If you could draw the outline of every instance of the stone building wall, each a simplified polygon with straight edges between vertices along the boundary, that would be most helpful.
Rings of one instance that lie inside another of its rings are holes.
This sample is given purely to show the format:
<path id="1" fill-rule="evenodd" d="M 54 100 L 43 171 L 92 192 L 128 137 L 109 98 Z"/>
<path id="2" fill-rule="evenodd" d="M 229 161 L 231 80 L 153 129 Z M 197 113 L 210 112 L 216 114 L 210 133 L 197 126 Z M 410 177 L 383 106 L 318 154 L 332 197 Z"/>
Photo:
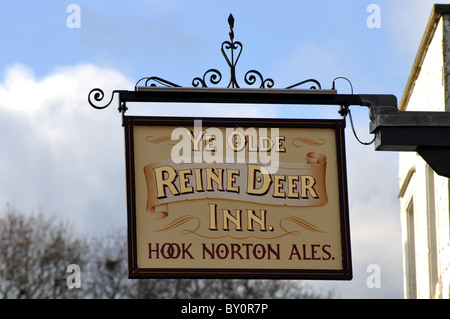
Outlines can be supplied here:
<path id="1" fill-rule="evenodd" d="M 449 193 L 450 189 L 449 179 L 436 174 L 416 152 L 400 152 L 399 157 L 399 173 L 401 217 L 404 267 L 404 292 L 405 298 L 449 298 L 450 272 L 450 262 Z M 405 91 L 399 106 L 400 110 L 411 111 L 450 111 L 450 14 L 445 14 L 440 10 L 434 10 L 431 16 L 420 47 Z"/>

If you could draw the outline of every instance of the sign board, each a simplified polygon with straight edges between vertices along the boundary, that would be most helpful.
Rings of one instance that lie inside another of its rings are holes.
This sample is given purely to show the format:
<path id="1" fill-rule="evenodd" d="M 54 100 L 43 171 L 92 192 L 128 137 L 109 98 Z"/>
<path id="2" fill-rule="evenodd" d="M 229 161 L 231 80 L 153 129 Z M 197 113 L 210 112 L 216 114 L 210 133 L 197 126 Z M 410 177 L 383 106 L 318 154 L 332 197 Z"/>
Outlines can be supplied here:
<path id="1" fill-rule="evenodd" d="M 328 120 L 205 118 L 180 118 L 124 116 L 128 215 L 129 278 L 224 278 L 337 279 L 348 280 L 352 278 L 345 161 L 344 120 Z"/>

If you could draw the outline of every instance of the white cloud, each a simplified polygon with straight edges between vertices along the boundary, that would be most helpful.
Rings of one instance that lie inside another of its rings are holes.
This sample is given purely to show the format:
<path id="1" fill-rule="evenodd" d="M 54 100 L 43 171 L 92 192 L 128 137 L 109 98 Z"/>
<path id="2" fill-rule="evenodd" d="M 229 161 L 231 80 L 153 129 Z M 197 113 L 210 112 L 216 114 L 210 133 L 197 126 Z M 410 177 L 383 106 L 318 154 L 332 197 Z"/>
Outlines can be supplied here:
<path id="1" fill-rule="evenodd" d="M 10 203 L 20 209 L 27 211 L 41 209 L 45 212 L 68 217 L 82 227 L 88 226 L 92 229 L 86 216 L 91 215 L 98 222 L 102 222 L 95 216 L 105 216 L 105 224 L 123 214 L 124 202 L 120 192 L 111 186 L 113 181 L 121 188 L 121 176 L 117 174 L 117 170 L 122 168 L 123 148 L 119 114 L 111 111 L 99 112 L 90 107 L 87 101 L 87 93 L 95 86 L 103 86 L 106 92 L 118 87 L 123 88 L 132 87 L 131 83 L 118 72 L 89 65 L 62 68 L 41 79 L 36 79 L 32 70 L 22 65 L 14 65 L 7 70 L 4 83 L 0 84 L 0 110 L 3 127 L 2 145 L 4 150 L 0 155 L 1 168 L 0 201 Z M 95 205 L 99 202 L 104 202 L 105 206 Z"/>

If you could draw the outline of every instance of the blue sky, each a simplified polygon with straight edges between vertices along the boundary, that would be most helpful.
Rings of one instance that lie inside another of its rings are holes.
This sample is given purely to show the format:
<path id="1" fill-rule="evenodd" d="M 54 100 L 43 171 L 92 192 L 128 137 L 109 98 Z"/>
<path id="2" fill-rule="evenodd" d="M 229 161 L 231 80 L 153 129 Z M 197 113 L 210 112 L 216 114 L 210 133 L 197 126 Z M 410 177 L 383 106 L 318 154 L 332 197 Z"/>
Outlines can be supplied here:
<path id="1" fill-rule="evenodd" d="M 24 211 L 42 211 L 73 219 L 82 231 L 92 234 L 114 227 L 125 227 L 126 215 L 124 168 L 123 131 L 115 105 L 103 111 L 94 110 L 87 104 L 87 94 L 92 88 L 101 87 L 108 96 L 113 89 L 133 89 L 135 82 L 144 76 L 158 76 L 183 86 L 191 87 L 191 80 L 211 68 L 219 69 L 224 76 L 223 85 L 227 85 L 228 67 L 220 51 L 221 42 L 228 40 L 228 16 L 231 12 L 235 19 L 235 40 L 242 42 L 244 49 L 237 65 L 237 79 L 242 85 L 245 72 L 254 68 L 275 82 L 275 88 L 283 88 L 309 78 L 316 79 L 328 90 L 334 77 L 343 76 L 351 80 L 355 93 L 368 94 L 373 93 L 394 94 L 400 100 L 433 3 L 427 0 L 363 1 L 296 1 L 292 0 L 224 1 L 159 1 L 81 1 L 14 1 L 5 3 L 0 13 L 0 123 L 3 133 L 0 139 L 3 151 L 0 155 L 0 202 L 9 203 Z M 400 224 L 399 219 L 397 153 L 374 152 L 373 146 L 363 146 L 356 142 L 348 125 L 347 133 L 347 158 L 354 278 L 351 282 L 310 282 L 322 290 L 332 289 L 339 298 L 403 298 Z M 169 108 L 156 105 L 129 111 L 169 115 L 304 117 L 338 117 L 337 107 L 262 106 L 232 108 L 195 106 L 188 108 L 178 105 Z M 367 108 L 354 108 L 353 112 L 357 131 L 363 140 L 371 140 Z M 367 267 L 373 263 L 381 268 L 381 288 L 371 288 L 366 285 Z M 380 28 L 368 28 L 367 20 L 371 13 L 366 11 L 370 4 L 379 5 L 381 15 Z M 71 13 L 66 10 L 71 3 L 80 7 L 80 28 L 68 28 L 67 20 Z M 337 83 L 338 93 L 350 93 L 348 83 L 341 81 Z"/>
<path id="2" fill-rule="evenodd" d="M 381 29 L 369 29 L 365 23 L 369 15 L 365 9 L 374 1 L 317 1 L 313 2 L 297 1 L 248 1 L 244 4 L 240 1 L 146 1 L 77 1 L 81 11 L 81 29 L 71 29 L 67 27 L 66 20 L 70 14 L 65 11 L 71 1 L 56 1 L 34 2 L 11 2 L 1 14 L 0 34 L 4 48 L 1 53 L 1 65 L 3 69 L 10 64 L 20 62 L 32 67 L 37 77 L 44 76 L 59 66 L 72 65 L 80 63 L 94 63 L 99 66 L 116 68 L 132 79 L 153 74 L 174 78 L 182 84 L 189 85 L 191 79 L 204 69 L 225 66 L 219 50 L 221 42 L 228 39 L 227 17 L 231 12 L 236 20 L 235 29 L 236 39 L 245 45 L 238 69 L 244 72 L 247 65 L 257 69 L 275 79 L 281 87 L 304 77 L 316 77 L 328 86 L 335 75 L 344 75 L 352 78 L 359 76 L 358 87 L 374 85 L 370 74 L 377 70 L 377 75 L 389 89 L 401 82 L 400 69 L 404 72 L 409 69 L 415 52 L 403 49 L 391 24 L 389 14 L 398 9 L 400 1 L 380 1 L 381 14 Z M 316 58 L 315 53 L 328 60 L 319 64 L 311 63 Z M 377 91 L 386 91 L 384 85 L 377 83 Z M 360 77 L 363 70 L 366 76 Z M 171 61 L 169 69 L 167 60 Z"/>

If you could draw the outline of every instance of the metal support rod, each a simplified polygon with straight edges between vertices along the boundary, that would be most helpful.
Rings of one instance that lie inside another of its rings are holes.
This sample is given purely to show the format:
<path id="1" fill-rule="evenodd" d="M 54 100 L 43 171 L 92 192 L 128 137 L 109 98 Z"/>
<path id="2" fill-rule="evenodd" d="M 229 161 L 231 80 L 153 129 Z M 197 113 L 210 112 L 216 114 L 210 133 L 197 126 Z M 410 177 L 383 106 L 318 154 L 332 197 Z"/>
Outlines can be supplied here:
<path id="1" fill-rule="evenodd" d="M 353 105 L 370 107 L 373 105 L 386 105 L 386 107 L 397 106 L 397 101 L 395 95 L 373 95 L 365 94 L 361 95 L 349 94 L 337 94 L 335 90 L 301 90 L 279 89 L 245 89 L 183 88 L 137 87 L 137 91 L 121 91 L 119 95 L 122 101 L 135 102 L 151 102 L 194 103 L 223 103 L 280 104 L 315 105 L 344 105 L 349 106 Z"/>

